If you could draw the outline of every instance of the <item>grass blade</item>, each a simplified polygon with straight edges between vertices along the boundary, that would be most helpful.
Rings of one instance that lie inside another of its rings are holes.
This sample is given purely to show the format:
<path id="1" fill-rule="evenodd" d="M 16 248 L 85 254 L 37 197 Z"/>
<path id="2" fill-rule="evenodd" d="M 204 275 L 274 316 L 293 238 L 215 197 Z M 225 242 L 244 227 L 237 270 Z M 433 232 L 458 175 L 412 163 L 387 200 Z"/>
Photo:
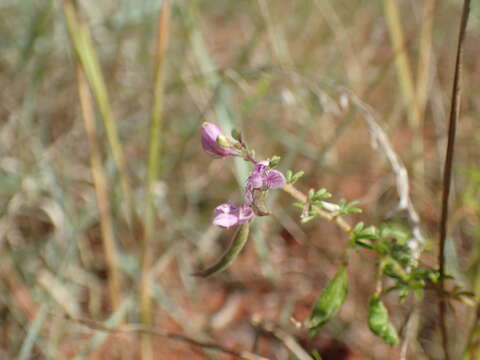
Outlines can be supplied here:
<path id="1" fill-rule="evenodd" d="M 394 53 L 396 54 L 395 58 L 395 62 L 402 95 L 406 106 L 409 110 L 408 115 L 410 121 L 410 125 L 415 128 L 419 126 L 419 118 L 415 104 L 415 92 L 411 68 L 408 57 L 406 53 L 404 34 L 401 24 L 398 6 L 396 0 L 383 0 L 387 23 L 390 36 L 393 46 Z"/>
<path id="2" fill-rule="evenodd" d="M 149 276 L 149 272 L 152 260 L 152 247 L 155 217 L 154 212 L 154 188 L 158 173 L 158 169 L 160 160 L 160 138 L 161 134 L 164 93 L 164 71 L 168 39 L 170 11 L 170 1 L 166 0 L 162 5 L 158 27 L 156 48 L 154 62 L 154 94 L 150 134 L 147 188 L 147 196 L 144 223 L 145 230 L 142 253 L 142 267 L 140 291 L 140 308 L 142 323 L 146 325 L 151 325 L 151 300 Z M 142 359 L 152 359 L 153 355 L 150 334 L 146 333 L 142 335 Z"/>
<path id="3" fill-rule="evenodd" d="M 108 187 L 105 172 L 102 164 L 100 147 L 98 143 L 95 125 L 94 111 L 90 91 L 82 67 L 77 64 L 77 69 L 78 89 L 85 129 L 90 151 L 90 156 L 91 170 L 93 178 L 100 215 L 100 222 L 102 237 L 102 241 L 107 263 L 110 300 L 112 309 L 115 310 L 118 306 L 121 292 L 120 285 L 120 276 L 118 268 L 118 259 L 114 236 L 112 220 L 111 209 L 108 192 Z"/>
<path id="4" fill-rule="evenodd" d="M 432 38 L 434 14 L 436 0 L 427 0 L 425 2 L 422 17 L 422 27 L 420 35 L 419 53 L 419 57 L 417 71 L 416 96 L 416 102 L 417 112 L 420 121 L 424 118 L 426 105 L 428 99 L 429 87 L 428 89 L 431 65 L 432 51 Z"/>
<path id="5" fill-rule="evenodd" d="M 127 171 L 124 154 L 120 143 L 117 126 L 114 120 L 106 85 L 101 70 L 92 42 L 90 34 L 87 25 L 80 18 L 77 9 L 72 0 L 69 0 L 64 2 L 64 9 L 71 42 L 74 49 L 76 57 L 83 69 L 87 80 L 90 86 L 106 130 L 107 136 L 115 163 L 119 172 L 121 184 L 127 207 L 128 221 L 133 221 L 134 211 L 131 189 L 129 184 Z"/>

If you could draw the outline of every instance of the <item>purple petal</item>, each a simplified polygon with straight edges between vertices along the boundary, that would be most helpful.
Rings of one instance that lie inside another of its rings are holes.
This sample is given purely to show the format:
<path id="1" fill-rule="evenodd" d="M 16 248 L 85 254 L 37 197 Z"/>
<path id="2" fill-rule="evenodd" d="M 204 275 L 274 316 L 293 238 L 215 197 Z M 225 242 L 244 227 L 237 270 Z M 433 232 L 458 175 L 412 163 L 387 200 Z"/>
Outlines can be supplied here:
<path id="1" fill-rule="evenodd" d="M 266 180 L 265 174 L 268 167 L 268 162 L 266 161 L 261 161 L 256 164 L 250 175 L 247 180 L 247 187 L 249 187 L 253 190 L 254 189 L 260 189 L 264 188 L 266 184 L 265 180 Z"/>
<path id="2" fill-rule="evenodd" d="M 205 134 L 205 136 L 212 139 L 216 141 L 216 138 L 221 135 L 222 135 L 222 132 L 218 126 L 212 123 L 204 122 L 202 125 L 202 135 Z"/>
<path id="3" fill-rule="evenodd" d="M 237 155 L 235 151 L 231 149 L 220 146 L 217 142 L 217 138 L 221 135 L 223 135 L 219 127 L 211 123 L 206 122 L 202 124 L 201 135 L 201 142 L 203 150 L 209 154 L 214 157 L 220 157 L 233 156 Z"/>
<path id="4" fill-rule="evenodd" d="M 241 224 L 242 224 L 251 219 L 254 215 L 253 209 L 248 205 L 243 205 L 239 207 L 238 223 Z"/>
<path id="5" fill-rule="evenodd" d="M 254 188 L 247 182 L 247 184 L 245 188 L 244 200 L 247 205 L 253 204 L 252 203 L 254 198 L 253 195 Z"/>
<path id="6" fill-rule="evenodd" d="M 268 168 L 269 162 L 270 161 L 259 161 L 255 166 L 254 173 L 262 173 Z"/>
<path id="7" fill-rule="evenodd" d="M 263 187 L 264 185 L 264 176 L 260 173 L 253 172 L 247 180 L 253 189 L 259 189 Z"/>
<path id="8" fill-rule="evenodd" d="M 217 215 L 214 219 L 212 223 L 215 225 L 226 228 L 237 225 L 239 224 L 239 220 L 238 216 L 232 214 L 228 214 L 222 213 Z"/>
<path id="9" fill-rule="evenodd" d="M 215 212 L 217 215 L 220 214 L 228 214 L 235 213 L 238 211 L 238 207 L 235 205 L 231 203 L 225 203 L 220 205 L 215 208 Z"/>
<path id="10" fill-rule="evenodd" d="M 286 180 L 284 176 L 280 171 L 275 170 L 271 170 L 267 172 L 266 179 L 267 187 L 270 189 L 274 189 L 283 187 L 286 183 Z"/>

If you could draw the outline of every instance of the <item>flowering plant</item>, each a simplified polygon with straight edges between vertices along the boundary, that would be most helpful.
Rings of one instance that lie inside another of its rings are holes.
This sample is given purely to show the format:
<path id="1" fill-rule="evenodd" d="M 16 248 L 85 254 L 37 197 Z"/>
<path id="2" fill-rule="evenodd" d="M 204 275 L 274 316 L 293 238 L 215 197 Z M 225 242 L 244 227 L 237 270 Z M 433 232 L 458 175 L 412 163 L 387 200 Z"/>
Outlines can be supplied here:
<path id="1" fill-rule="evenodd" d="M 215 158 L 236 156 L 241 157 L 250 162 L 253 163 L 254 167 L 246 182 L 244 196 L 244 205 L 238 206 L 231 203 L 226 203 L 216 206 L 213 224 L 226 228 L 243 224 L 251 220 L 255 215 L 262 216 L 268 215 L 269 213 L 261 209 L 260 201 L 270 189 L 275 189 L 283 187 L 286 183 L 285 177 L 280 171 L 272 169 L 280 159 L 276 157 L 271 160 L 257 161 L 242 140 L 241 135 L 236 131 L 231 132 L 234 139 L 228 139 L 215 124 L 209 123 L 202 124 L 201 139 L 201 143 L 204 151 Z"/>
<path id="2" fill-rule="evenodd" d="M 427 284 L 435 286 L 439 278 L 439 271 L 419 265 L 418 257 L 411 246 L 413 234 L 406 229 L 390 224 L 383 224 L 379 226 L 365 226 L 363 221 L 351 226 L 342 216 L 359 213 L 358 201 L 348 202 L 342 198 L 338 203 L 326 202 L 332 195 L 324 188 L 317 190 L 311 189 L 306 196 L 292 185 L 304 175 L 302 171 L 295 173 L 289 170 L 285 174 L 273 168 L 280 162 L 280 157 L 274 156 L 268 160 L 256 161 L 254 152 L 248 148 L 238 131 L 233 130 L 230 137 L 226 136 L 219 127 L 211 123 L 203 123 L 201 130 L 201 143 L 204 151 L 214 158 L 239 157 L 251 163 L 253 167 L 245 183 L 244 190 L 243 204 L 237 205 L 229 202 L 218 205 L 214 210 L 215 214 L 212 223 L 223 228 L 239 226 L 230 246 L 221 258 L 212 266 L 195 274 L 204 278 L 224 270 L 229 266 L 244 247 L 248 239 L 250 222 L 257 216 L 265 216 L 270 214 L 263 205 L 263 201 L 269 190 L 281 188 L 297 200 L 293 205 L 301 210 L 300 219 L 303 224 L 319 217 L 335 222 L 349 236 L 350 240 L 344 252 L 343 261 L 336 274 L 327 284 L 314 304 L 309 318 L 301 324 L 314 336 L 320 331 L 321 327 L 338 313 L 348 294 L 348 250 L 362 248 L 375 252 L 377 256 L 378 276 L 375 291 L 368 304 L 368 327 L 388 345 L 396 345 L 399 341 L 396 329 L 389 319 L 388 311 L 380 297 L 394 291 L 398 291 L 401 302 L 412 292 L 418 297 L 422 297 L 423 291 Z M 389 278 L 388 287 L 384 289 L 384 277 Z"/>

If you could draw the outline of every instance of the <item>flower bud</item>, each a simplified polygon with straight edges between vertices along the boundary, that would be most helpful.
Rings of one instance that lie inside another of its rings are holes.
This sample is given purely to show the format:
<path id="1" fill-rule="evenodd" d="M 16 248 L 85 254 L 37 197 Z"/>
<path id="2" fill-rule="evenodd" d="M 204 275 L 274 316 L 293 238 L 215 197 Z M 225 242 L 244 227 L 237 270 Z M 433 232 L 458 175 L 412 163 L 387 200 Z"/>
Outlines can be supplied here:
<path id="1" fill-rule="evenodd" d="M 225 136 L 221 131 L 217 125 L 210 123 L 206 122 L 202 124 L 201 135 L 201 142 L 203 150 L 213 157 L 238 156 L 238 151 L 233 147 Z"/>
<path id="2" fill-rule="evenodd" d="M 216 141 L 218 145 L 223 148 L 227 148 L 231 146 L 230 142 L 228 140 L 225 135 L 222 134 L 217 137 Z"/>

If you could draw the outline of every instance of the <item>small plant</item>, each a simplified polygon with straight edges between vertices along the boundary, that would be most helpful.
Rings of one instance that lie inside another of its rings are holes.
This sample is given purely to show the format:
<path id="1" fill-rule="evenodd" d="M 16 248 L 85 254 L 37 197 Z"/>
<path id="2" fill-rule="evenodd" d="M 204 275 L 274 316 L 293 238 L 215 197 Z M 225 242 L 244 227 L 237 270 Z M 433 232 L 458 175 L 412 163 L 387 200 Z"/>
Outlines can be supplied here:
<path id="1" fill-rule="evenodd" d="M 201 142 L 204 152 L 216 158 L 239 157 L 254 165 L 244 187 L 244 202 L 240 205 L 225 203 L 216 207 L 212 224 L 225 228 L 239 226 L 230 246 L 223 256 L 212 266 L 196 274 L 204 278 L 226 269 L 234 260 L 248 241 L 249 226 L 256 216 L 266 216 L 270 214 L 263 203 L 269 190 L 282 188 L 298 200 L 292 205 L 301 210 L 300 217 L 301 223 L 306 223 L 318 218 L 324 218 L 337 223 L 349 236 L 349 241 L 344 253 L 344 260 L 336 274 L 327 284 L 316 300 L 309 318 L 303 322 L 303 326 L 308 329 L 311 336 L 317 335 L 323 326 L 336 315 L 347 298 L 349 280 L 347 271 L 349 249 L 357 252 L 361 247 L 372 251 L 377 255 L 377 282 L 375 290 L 368 303 L 368 325 L 371 331 L 389 345 L 395 345 L 400 341 L 394 325 L 390 322 L 388 312 L 382 300 L 383 296 L 397 290 L 401 302 L 412 292 L 419 298 L 422 298 L 424 289 L 427 284 L 437 284 L 440 275 L 439 271 L 419 266 L 418 260 L 410 247 L 412 235 L 408 230 L 396 224 L 385 223 L 378 226 L 367 226 L 361 221 L 351 227 L 341 216 L 362 213 L 358 201 L 348 201 L 342 198 L 337 203 L 328 201 L 333 195 L 324 188 L 310 189 L 306 196 L 293 186 L 303 175 L 303 171 L 294 173 L 290 170 L 286 172 L 286 176 L 272 168 L 279 164 L 281 157 L 275 156 L 267 160 L 257 161 L 253 150 L 249 149 L 240 133 L 235 129 L 228 138 L 215 124 L 203 123 L 201 131 Z M 384 289 L 384 282 L 389 286 Z"/>

